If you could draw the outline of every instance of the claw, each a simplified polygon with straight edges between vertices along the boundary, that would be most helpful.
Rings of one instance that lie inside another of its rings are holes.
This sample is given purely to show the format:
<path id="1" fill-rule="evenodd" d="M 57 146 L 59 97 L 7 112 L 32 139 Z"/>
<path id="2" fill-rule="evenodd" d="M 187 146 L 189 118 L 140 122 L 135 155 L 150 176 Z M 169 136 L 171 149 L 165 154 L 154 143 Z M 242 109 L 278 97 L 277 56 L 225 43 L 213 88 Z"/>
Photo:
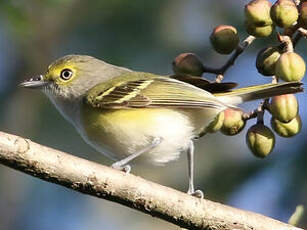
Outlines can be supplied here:
<path id="1" fill-rule="evenodd" d="M 188 194 L 198 198 L 203 199 L 204 197 L 204 193 L 200 190 L 196 190 L 192 192 L 189 191 L 187 192 Z"/>
<path id="2" fill-rule="evenodd" d="M 130 165 L 126 165 L 121 169 L 127 174 L 129 174 L 131 171 L 131 166 Z"/>
<path id="3" fill-rule="evenodd" d="M 115 169 L 125 172 L 127 174 L 129 174 L 131 170 L 131 166 L 129 165 L 121 166 L 117 164 L 117 162 L 113 164 L 110 166 L 114 169 Z"/>

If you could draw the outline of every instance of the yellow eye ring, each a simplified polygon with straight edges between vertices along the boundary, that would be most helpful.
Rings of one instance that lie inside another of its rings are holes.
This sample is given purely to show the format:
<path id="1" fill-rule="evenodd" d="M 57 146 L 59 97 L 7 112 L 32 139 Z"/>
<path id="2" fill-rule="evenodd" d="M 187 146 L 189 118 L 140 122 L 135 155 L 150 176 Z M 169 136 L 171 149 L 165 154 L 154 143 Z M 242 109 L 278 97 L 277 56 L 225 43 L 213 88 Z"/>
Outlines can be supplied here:
<path id="1" fill-rule="evenodd" d="M 64 69 L 61 71 L 60 78 L 65 81 L 69 80 L 72 76 L 73 74 L 72 70 L 68 69 Z"/>

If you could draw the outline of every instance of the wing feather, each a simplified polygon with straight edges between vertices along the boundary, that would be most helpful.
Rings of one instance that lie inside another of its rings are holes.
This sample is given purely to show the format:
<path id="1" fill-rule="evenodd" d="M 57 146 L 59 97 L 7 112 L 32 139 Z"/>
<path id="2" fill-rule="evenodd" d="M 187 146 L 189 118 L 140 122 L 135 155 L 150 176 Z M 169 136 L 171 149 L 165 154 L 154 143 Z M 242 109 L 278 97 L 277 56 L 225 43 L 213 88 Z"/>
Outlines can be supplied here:
<path id="1" fill-rule="evenodd" d="M 96 108 L 111 108 L 116 109 L 120 108 L 153 107 L 169 107 L 192 108 L 208 107 L 220 109 L 226 106 L 210 93 L 206 91 L 189 84 L 173 79 L 150 74 L 148 73 L 138 73 L 137 77 L 132 77 L 130 72 L 128 83 L 126 79 L 129 76 L 121 76 L 117 79 L 113 79 L 114 82 L 104 83 L 99 84 L 89 91 L 85 99 L 86 103 Z M 106 85 L 110 85 L 111 87 L 106 87 Z"/>

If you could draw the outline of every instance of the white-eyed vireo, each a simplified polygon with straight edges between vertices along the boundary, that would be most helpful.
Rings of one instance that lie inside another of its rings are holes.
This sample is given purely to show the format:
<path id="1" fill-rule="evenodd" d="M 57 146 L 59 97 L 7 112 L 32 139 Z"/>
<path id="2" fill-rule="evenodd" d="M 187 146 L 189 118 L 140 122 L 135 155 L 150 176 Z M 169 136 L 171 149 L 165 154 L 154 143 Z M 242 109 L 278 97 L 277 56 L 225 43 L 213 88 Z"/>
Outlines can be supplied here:
<path id="1" fill-rule="evenodd" d="M 160 76 L 149 73 L 135 72 L 125 68 L 115 66 L 89 56 L 77 55 L 70 55 L 61 58 L 52 63 L 45 74 L 21 83 L 21 87 L 40 89 L 48 96 L 64 117 L 74 125 L 86 142 L 92 146 L 98 151 L 117 161 L 111 166 L 122 169 L 132 160 L 146 161 L 154 164 L 161 165 L 178 158 L 180 152 L 188 152 L 189 170 L 189 188 L 188 193 L 195 194 L 193 182 L 193 139 L 198 137 L 218 114 L 225 109 L 246 101 L 302 91 L 302 84 L 298 82 L 292 82 L 277 84 L 269 84 L 237 89 L 226 93 L 210 94 L 210 84 L 206 84 L 207 91 L 185 82 L 177 80 L 168 76 Z M 216 83 L 211 85 L 216 88 Z"/>

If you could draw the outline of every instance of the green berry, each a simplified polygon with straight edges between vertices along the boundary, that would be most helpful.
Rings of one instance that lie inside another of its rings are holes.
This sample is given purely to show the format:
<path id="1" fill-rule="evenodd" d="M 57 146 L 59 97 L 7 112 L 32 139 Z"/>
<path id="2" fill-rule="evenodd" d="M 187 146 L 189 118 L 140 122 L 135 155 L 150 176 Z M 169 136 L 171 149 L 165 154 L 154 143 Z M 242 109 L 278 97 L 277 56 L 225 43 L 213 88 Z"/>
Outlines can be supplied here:
<path id="1" fill-rule="evenodd" d="M 173 62 L 173 70 L 175 74 L 182 75 L 180 74 L 187 75 L 198 76 L 202 76 L 204 69 L 203 65 L 199 58 L 195 54 L 191 53 L 183 53 L 179 55 L 178 55 Z"/>
<path id="2" fill-rule="evenodd" d="M 297 116 L 299 108 L 298 103 L 296 97 L 292 94 L 285 94 L 287 95 L 282 95 L 273 97 L 271 100 L 270 107 L 270 111 L 273 117 L 278 120 L 285 123 L 289 122 Z"/>
<path id="3" fill-rule="evenodd" d="M 295 4 L 292 0 L 279 0 L 275 2 L 275 3 L 271 8 L 270 14 L 273 21 L 280 27 L 285 28 L 289 27 L 295 23 L 298 19 L 299 14 L 298 11 L 298 10 Z"/>
<path id="4" fill-rule="evenodd" d="M 270 9 L 272 4 L 267 0 L 252 0 L 252 1 L 248 3 L 245 7 L 245 17 L 247 22 L 248 20 L 248 23 L 256 27 L 262 27 L 270 25 L 273 23 L 270 16 Z"/>
<path id="5" fill-rule="evenodd" d="M 225 54 L 230 54 L 238 45 L 239 41 L 239 37 L 236 28 L 232 26 L 226 25 L 218 25 L 213 31 L 210 37 L 210 40 L 213 47 L 218 53 Z"/>
<path id="6" fill-rule="evenodd" d="M 284 123 L 278 120 L 273 117 L 271 119 L 271 125 L 274 130 L 279 136 L 284 137 L 290 137 L 294 136 L 300 132 L 302 127 L 301 117 L 298 115 L 296 117 L 289 122 L 288 123 Z"/>
<path id="7" fill-rule="evenodd" d="M 216 132 L 220 130 L 223 124 L 224 120 L 224 112 L 220 112 L 215 118 L 209 125 L 206 129 L 206 132 L 211 133 L 212 133 Z"/>
<path id="8" fill-rule="evenodd" d="M 268 47 L 263 49 L 258 53 L 256 61 L 256 65 L 258 72 L 265 76 L 270 76 L 275 75 L 275 65 L 277 61 L 280 56 L 280 50 L 277 48 L 279 47 Z"/>
<path id="9" fill-rule="evenodd" d="M 264 158 L 265 157 L 271 153 L 275 145 L 275 136 L 271 129 L 266 126 L 262 124 L 257 124 L 251 127 L 250 127 L 247 133 L 246 137 L 246 141 L 249 148 L 256 157 Z"/>
<path id="10" fill-rule="evenodd" d="M 276 63 L 275 68 L 275 75 L 285 81 L 300 81 L 304 76 L 306 68 L 305 63 L 302 57 L 299 55 L 293 52 L 287 52 L 282 54 Z"/>
<path id="11" fill-rule="evenodd" d="M 253 24 L 247 21 L 245 22 L 246 26 L 247 33 L 256 37 L 265 37 L 270 36 L 274 29 L 275 28 L 273 24 L 265 26 L 256 26 Z"/>
<path id="12" fill-rule="evenodd" d="M 228 135 L 230 136 L 235 135 L 241 132 L 245 126 L 246 123 L 242 116 L 243 114 L 243 112 L 241 110 L 237 109 L 227 109 L 225 110 L 224 111 L 224 118 L 223 125 L 220 130 L 223 134 Z"/>

